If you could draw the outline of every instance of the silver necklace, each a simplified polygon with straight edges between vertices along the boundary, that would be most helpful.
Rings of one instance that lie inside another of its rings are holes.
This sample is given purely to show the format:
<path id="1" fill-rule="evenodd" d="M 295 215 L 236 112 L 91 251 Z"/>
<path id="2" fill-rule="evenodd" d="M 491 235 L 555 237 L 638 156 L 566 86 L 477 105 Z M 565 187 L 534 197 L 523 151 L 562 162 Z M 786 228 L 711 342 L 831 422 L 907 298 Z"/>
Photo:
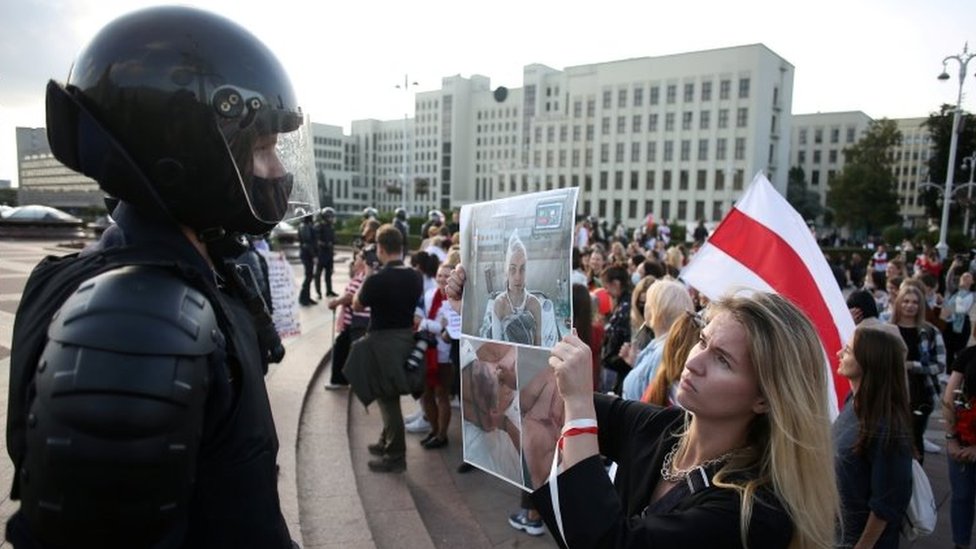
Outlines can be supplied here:
<path id="1" fill-rule="evenodd" d="M 708 467 L 726 461 L 734 454 L 734 450 L 725 453 L 715 458 L 707 460 L 692 466 L 686 469 L 677 469 L 674 465 L 673 461 L 681 441 L 677 441 L 665 456 L 660 473 L 663 480 L 670 482 L 677 482 L 685 480 L 690 473 L 700 467 Z"/>

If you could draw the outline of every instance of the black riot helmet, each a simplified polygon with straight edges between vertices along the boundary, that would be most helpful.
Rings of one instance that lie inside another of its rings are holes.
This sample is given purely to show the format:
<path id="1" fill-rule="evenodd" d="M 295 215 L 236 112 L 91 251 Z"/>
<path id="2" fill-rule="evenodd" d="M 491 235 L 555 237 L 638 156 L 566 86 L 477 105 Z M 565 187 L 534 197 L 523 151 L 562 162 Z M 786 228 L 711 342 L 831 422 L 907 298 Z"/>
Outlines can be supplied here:
<path id="1" fill-rule="evenodd" d="M 321 210 L 320 214 L 323 220 L 331 223 L 334 222 L 336 214 L 334 208 L 330 207 L 326 207 Z"/>
<path id="2" fill-rule="evenodd" d="M 373 219 L 377 219 L 378 215 L 378 209 L 371 207 L 366 207 L 363 211 L 363 220 Z"/>
<path id="3" fill-rule="evenodd" d="M 131 203 L 142 211 L 162 215 L 196 230 L 203 238 L 230 230 L 260 235 L 281 221 L 309 214 L 318 202 L 307 129 L 288 76 L 272 52 L 246 29 L 221 16 L 189 7 L 156 7 L 121 16 L 101 30 L 76 59 L 65 85 L 50 81 L 47 92 L 47 128 L 53 154 L 64 164 L 95 179 L 105 192 Z"/>
<path id="4" fill-rule="evenodd" d="M 402 221 L 406 221 L 407 219 L 407 213 L 405 209 L 401 207 L 399 207 L 395 209 L 395 218 L 400 220 Z"/>

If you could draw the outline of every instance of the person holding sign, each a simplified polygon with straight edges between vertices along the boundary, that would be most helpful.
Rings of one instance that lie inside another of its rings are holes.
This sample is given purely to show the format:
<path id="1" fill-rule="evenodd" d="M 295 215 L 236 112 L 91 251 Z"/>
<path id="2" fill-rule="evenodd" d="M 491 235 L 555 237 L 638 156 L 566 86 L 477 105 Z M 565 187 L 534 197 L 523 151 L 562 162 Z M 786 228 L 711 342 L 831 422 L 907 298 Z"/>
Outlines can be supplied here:
<path id="1" fill-rule="evenodd" d="M 680 408 L 662 408 L 593 393 L 589 348 L 575 336 L 568 336 L 553 348 L 549 361 L 565 404 L 566 423 L 561 440 L 561 473 L 532 495 L 555 538 L 569 547 L 768 547 L 832 548 L 839 509 L 832 455 L 826 372 L 817 332 L 799 309 L 776 294 L 757 293 L 750 297 L 734 296 L 713 303 L 699 343 L 687 359 L 676 396 Z M 615 488 L 606 475 L 600 453 L 619 463 Z"/>
<path id="2" fill-rule="evenodd" d="M 548 483 L 533 492 L 533 499 L 554 537 L 563 547 L 753 547 L 832 548 L 840 511 L 835 475 L 823 350 L 813 325 L 797 307 L 779 295 L 758 292 L 750 296 L 733 296 L 711 303 L 700 340 L 687 359 L 675 399 L 680 407 L 664 408 L 593 393 L 592 356 L 589 346 L 574 335 L 566 336 L 552 350 L 549 360 L 565 407 L 565 421 Z M 466 272 L 459 266 L 448 283 L 448 295 L 462 294 Z M 606 476 L 601 453 L 619 464 L 614 483 Z"/>
<path id="3" fill-rule="evenodd" d="M 530 293 L 526 287 L 528 258 L 526 248 L 515 229 L 509 239 L 505 259 L 506 289 L 488 302 L 481 332 L 482 337 L 508 342 L 539 346 L 541 342 L 541 331 L 542 307 L 539 299 Z"/>

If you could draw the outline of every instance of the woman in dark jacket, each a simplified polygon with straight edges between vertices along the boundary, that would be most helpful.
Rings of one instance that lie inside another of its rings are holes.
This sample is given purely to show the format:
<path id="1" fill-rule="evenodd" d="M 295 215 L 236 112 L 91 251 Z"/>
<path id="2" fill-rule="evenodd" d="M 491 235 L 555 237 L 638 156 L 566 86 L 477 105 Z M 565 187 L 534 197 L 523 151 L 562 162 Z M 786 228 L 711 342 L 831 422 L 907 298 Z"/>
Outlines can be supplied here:
<path id="1" fill-rule="evenodd" d="M 912 491 L 912 452 L 910 415 L 904 371 L 907 347 L 891 327 L 865 325 L 858 328 L 851 342 L 838 353 L 839 362 L 838 373 L 850 381 L 851 391 L 841 413 L 834 423 L 833 432 L 837 453 L 835 461 L 843 512 L 842 531 L 838 547 L 898 548 L 902 520 Z"/>

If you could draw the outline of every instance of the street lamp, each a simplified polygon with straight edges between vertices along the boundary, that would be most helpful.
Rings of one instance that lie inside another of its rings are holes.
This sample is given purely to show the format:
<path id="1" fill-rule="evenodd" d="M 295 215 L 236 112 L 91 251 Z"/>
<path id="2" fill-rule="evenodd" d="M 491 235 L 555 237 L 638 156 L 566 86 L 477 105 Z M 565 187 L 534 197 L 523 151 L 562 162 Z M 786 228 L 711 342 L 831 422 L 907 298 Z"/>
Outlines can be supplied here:
<path id="1" fill-rule="evenodd" d="M 968 52 L 968 41 L 961 54 L 948 56 L 943 59 L 943 72 L 938 76 L 938 80 L 947 80 L 951 77 L 946 70 L 949 60 L 955 60 L 959 65 L 959 85 L 956 105 L 953 114 L 953 118 L 944 197 L 940 229 L 940 239 L 937 247 L 941 259 L 945 260 L 948 250 L 948 245 L 946 241 L 948 226 L 948 220 L 955 166 L 955 160 L 958 142 L 958 133 L 963 89 L 968 63 L 976 54 Z"/>
<path id="2" fill-rule="evenodd" d="M 974 172 L 976 172 L 976 150 L 969 156 L 964 158 L 962 164 L 964 169 L 968 169 L 969 173 L 969 181 L 967 184 L 967 205 L 964 220 L 964 228 L 963 232 L 968 238 L 969 234 L 970 211 L 972 203 L 972 191 L 974 184 Z"/>
<path id="3" fill-rule="evenodd" d="M 409 179 L 408 146 L 407 127 L 408 129 L 408 112 L 406 109 L 404 113 L 402 136 L 402 183 L 401 187 L 402 199 L 402 207 L 407 212 L 408 218 L 410 215 L 408 205 L 409 201 L 408 190 Z M 407 74 L 404 74 L 403 84 L 397 84 L 395 87 L 404 91 L 408 100 L 404 105 L 409 105 L 410 93 L 410 87 L 419 85 L 416 81 L 410 82 Z"/>

